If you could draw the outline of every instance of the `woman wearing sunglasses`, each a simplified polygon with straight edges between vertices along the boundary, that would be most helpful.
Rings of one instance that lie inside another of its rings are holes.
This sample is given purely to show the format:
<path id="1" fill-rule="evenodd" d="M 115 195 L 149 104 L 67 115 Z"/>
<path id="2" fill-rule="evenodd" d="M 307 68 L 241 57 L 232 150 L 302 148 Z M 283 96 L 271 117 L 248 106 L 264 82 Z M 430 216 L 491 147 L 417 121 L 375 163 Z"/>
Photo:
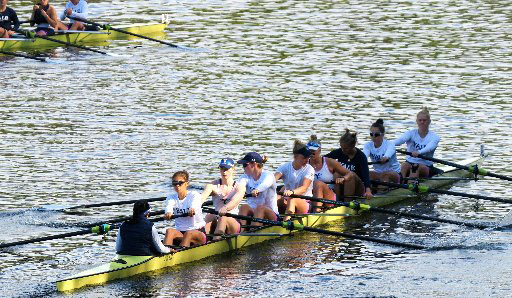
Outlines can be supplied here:
<path id="1" fill-rule="evenodd" d="M 336 201 L 336 194 L 334 190 L 335 184 L 343 184 L 347 181 L 354 180 L 349 177 L 353 173 L 347 169 L 334 159 L 322 156 L 321 151 L 321 142 L 316 135 L 312 135 L 309 142 L 306 144 L 307 148 L 312 154 L 309 162 L 315 171 L 315 178 L 313 186 L 313 193 L 314 197 Z M 312 202 L 311 212 L 319 212 L 318 208 L 324 205 L 322 202 Z M 339 178 L 334 178 L 335 174 Z"/>
<path id="2" fill-rule="evenodd" d="M 370 133 L 371 141 L 364 145 L 363 152 L 366 156 L 370 158 L 373 164 L 373 171 L 370 171 L 370 179 L 396 183 L 400 183 L 400 164 L 397 159 L 395 146 L 393 142 L 385 139 L 384 136 L 385 132 L 384 121 L 379 119 L 370 126 Z"/>
<path id="3" fill-rule="evenodd" d="M 201 196 L 203 202 L 210 196 L 212 196 L 212 200 L 216 211 L 221 215 L 228 213 L 237 214 L 239 213 L 238 206 L 244 195 L 232 196 L 227 200 L 227 195 L 231 193 L 234 189 L 235 184 L 234 179 L 235 162 L 230 158 L 224 158 L 219 162 L 220 178 L 213 181 L 205 186 L 205 188 Z M 224 216 L 216 216 L 212 214 L 207 214 L 205 219 L 206 223 L 205 230 L 209 235 L 213 229 L 215 235 L 213 240 L 221 239 L 221 234 L 235 234 L 240 232 L 241 225 L 235 218 Z"/>
<path id="4" fill-rule="evenodd" d="M 428 157 L 433 157 L 435 151 L 441 138 L 436 133 L 429 130 L 431 120 L 429 112 L 427 108 L 424 108 L 417 114 L 416 121 L 418 128 L 406 132 L 399 138 L 393 141 L 396 147 L 404 143 L 407 143 L 407 151 L 411 152 L 411 156 L 406 156 L 406 162 L 402 163 L 401 168 L 401 173 L 404 178 L 408 177 L 412 178 L 425 177 L 430 177 L 442 171 L 433 166 L 433 162 L 419 158 L 418 155 L 424 155 Z"/>
<path id="5" fill-rule="evenodd" d="M 283 178 L 284 184 L 283 196 L 278 196 L 278 206 L 280 213 L 291 214 L 305 214 L 309 212 L 310 204 L 307 200 L 299 198 L 289 197 L 292 195 L 296 195 L 313 196 L 313 183 L 315 172 L 313 168 L 309 163 L 309 160 L 311 153 L 302 142 L 297 140 L 294 142 L 293 153 L 293 160 L 282 165 L 278 168 L 275 174 L 276 181 Z M 286 215 L 283 220 L 288 220 L 291 216 Z"/>
<path id="6" fill-rule="evenodd" d="M 176 228 L 167 228 L 164 240 L 164 245 L 173 245 L 174 241 L 180 242 L 180 246 L 185 247 L 189 247 L 190 245 L 205 244 L 207 239 L 205 229 L 206 222 L 204 221 L 201 207 L 202 203 L 201 195 L 195 191 L 188 191 L 189 179 L 189 175 L 187 171 L 178 171 L 172 175 L 172 184 L 176 193 L 170 194 L 167 198 L 165 204 L 165 218 L 170 219 L 172 215 L 188 214 L 188 217 L 175 218 L 175 224 Z"/>
<path id="7" fill-rule="evenodd" d="M 240 160 L 236 163 L 242 164 L 244 169 L 244 174 L 238 180 L 236 184 L 236 191 L 231 192 L 225 199 L 231 199 L 233 195 L 237 197 L 247 195 L 246 204 L 241 205 L 239 213 L 241 215 L 272 220 L 278 220 L 277 194 L 276 189 L 277 187 L 274 175 L 271 171 L 263 170 L 263 164 L 267 161 L 267 157 L 263 158 L 257 152 L 249 152 Z M 247 220 L 240 220 L 242 226 L 247 225 Z M 261 226 L 262 224 L 254 221 L 253 226 Z"/>

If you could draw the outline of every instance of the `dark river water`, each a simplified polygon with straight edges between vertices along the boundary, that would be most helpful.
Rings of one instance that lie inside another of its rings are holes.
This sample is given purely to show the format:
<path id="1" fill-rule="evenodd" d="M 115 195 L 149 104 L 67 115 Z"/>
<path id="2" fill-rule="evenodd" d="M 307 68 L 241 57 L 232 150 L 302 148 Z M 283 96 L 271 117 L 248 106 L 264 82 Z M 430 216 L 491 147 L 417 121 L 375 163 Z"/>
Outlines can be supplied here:
<path id="1" fill-rule="evenodd" d="M 3 227 L 0 243 L 78 230 L 80 225 L 131 214 L 131 206 L 104 207 L 68 213 L 52 211 L 47 206 L 65 206 L 161 196 L 169 192 L 169 177 L 175 170 L 188 169 L 194 185 L 201 185 L 217 176 L 217 160 L 226 156 L 238 158 L 248 151 L 258 151 L 271 157 L 266 167 L 272 170 L 289 159 L 294 138 L 305 140 L 314 132 L 322 139 L 324 150 L 336 149 L 339 136 L 346 127 L 359 132 L 359 147 L 369 140 L 368 128 L 378 118 L 384 118 L 389 140 L 415 126 L 415 115 L 423 105 L 431 108 L 432 128 L 442 139 L 435 156 L 454 161 L 478 155 L 482 143 L 489 154 L 485 167 L 495 172 L 511 176 L 512 76 L 512 13 L 510 1 L 192 1 L 90 1 L 91 18 L 116 24 L 159 21 L 161 13 L 171 14 L 172 21 L 164 39 L 183 47 L 177 49 L 141 40 L 119 40 L 97 48 L 118 55 L 105 56 L 80 50 L 60 48 L 39 53 L 51 57 L 51 64 L 1 56 L 0 155 L 0 223 Z M 390 246 L 304 232 L 254 247 L 157 272 L 74 292 L 77 297 L 136 296 L 291 296 L 503 297 L 511 295 L 512 253 L 511 230 L 482 231 L 463 227 L 373 214 L 332 223 L 325 228 L 432 246 L 450 246 L 454 249 L 410 251 Z M 104 238 L 90 235 L 20 246 L 0 252 L 0 296 L 57 296 L 55 281 L 113 258 L 115 232 Z M 498 222 L 511 211 L 508 204 L 432 195 L 425 198 L 409 200 L 393 208 L 459 220 Z M 509 182 L 491 178 L 455 184 L 451 190 L 512 199 Z M 23 21 L 31 12 L 30 1 L 9 1 Z M 60 12 L 63 4 L 55 2 Z"/>

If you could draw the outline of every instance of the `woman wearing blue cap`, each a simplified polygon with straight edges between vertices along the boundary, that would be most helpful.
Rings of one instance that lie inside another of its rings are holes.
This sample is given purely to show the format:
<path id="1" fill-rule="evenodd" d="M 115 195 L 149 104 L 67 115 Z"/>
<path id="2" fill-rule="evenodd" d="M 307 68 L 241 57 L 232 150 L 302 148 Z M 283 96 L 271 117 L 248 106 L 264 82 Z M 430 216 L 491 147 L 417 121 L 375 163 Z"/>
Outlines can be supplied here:
<path id="1" fill-rule="evenodd" d="M 350 180 L 349 178 L 352 172 L 347 169 L 334 159 L 322 156 L 321 151 L 321 142 L 316 135 L 312 135 L 306 146 L 310 150 L 312 155 L 310 159 L 310 163 L 314 169 L 315 173 L 315 179 L 313 189 L 313 193 L 315 197 L 336 201 L 336 194 L 334 189 L 335 185 L 333 182 L 337 184 L 345 184 L 345 182 Z M 324 204 L 320 202 L 312 202 L 312 212 L 317 212 L 319 207 L 323 206 Z M 335 174 L 338 178 L 334 178 Z"/>
<path id="2" fill-rule="evenodd" d="M 310 204 L 308 200 L 291 197 L 289 196 L 296 195 L 313 196 L 313 183 L 315 171 L 309 163 L 309 160 L 311 153 L 302 142 L 297 140 L 294 142 L 293 153 L 293 160 L 282 165 L 278 168 L 275 174 L 276 181 L 283 178 L 284 184 L 283 196 L 278 196 L 278 205 L 280 213 L 285 213 L 286 215 L 283 220 L 287 220 L 290 218 L 288 214 L 305 214 L 309 212 Z"/>
<path id="3" fill-rule="evenodd" d="M 244 169 L 244 173 L 237 182 L 236 189 L 231 195 L 238 196 L 249 195 L 247 199 L 247 203 L 242 205 L 239 212 L 240 215 L 251 216 L 258 218 L 263 218 L 275 221 L 279 219 L 278 214 L 276 184 L 275 178 L 273 173 L 263 169 L 263 165 L 267 161 L 266 157 L 262 158 L 257 152 L 249 152 L 240 160 L 236 162 L 242 164 Z M 248 221 L 241 220 L 242 226 L 246 225 Z M 261 226 L 261 223 L 255 222 L 252 226 Z"/>
<path id="4" fill-rule="evenodd" d="M 228 213 L 237 214 L 239 213 L 238 206 L 244 195 L 234 196 L 229 194 L 235 189 L 234 175 L 235 163 L 233 159 L 229 158 L 224 158 L 219 162 L 220 178 L 213 181 L 205 186 L 202 196 L 203 202 L 210 196 L 212 196 L 212 200 L 216 211 L 221 215 Z M 218 216 L 211 214 L 207 214 L 205 219 L 206 223 L 205 229 L 208 235 L 213 229 L 215 235 L 212 240 L 216 240 L 220 239 L 222 234 L 236 234 L 240 232 L 241 225 L 235 218 L 224 216 Z"/>
<path id="5" fill-rule="evenodd" d="M 164 246 L 157 231 L 151 222 L 147 219 L 151 210 L 149 203 L 145 200 L 139 200 L 134 205 L 132 218 L 121 225 L 117 235 L 116 246 L 116 250 L 119 255 L 144 256 L 148 256 L 170 252 L 169 248 Z"/>

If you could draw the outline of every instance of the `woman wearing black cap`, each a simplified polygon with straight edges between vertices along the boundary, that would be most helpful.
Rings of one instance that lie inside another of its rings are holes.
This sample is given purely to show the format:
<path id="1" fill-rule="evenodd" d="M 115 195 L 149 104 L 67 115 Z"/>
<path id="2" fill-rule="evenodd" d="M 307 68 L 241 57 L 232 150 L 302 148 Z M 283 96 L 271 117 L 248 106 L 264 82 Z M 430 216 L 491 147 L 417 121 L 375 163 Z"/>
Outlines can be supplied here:
<path id="1" fill-rule="evenodd" d="M 234 189 L 235 185 L 234 178 L 235 163 L 233 159 L 229 158 L 224 158 L 219 162 L 220 178 L 213 181 L 205 186 L 202 196 L 203 203 L 210 196 L 212 196 L 212 201 L 216 211 L 221 215 L 226 213 L 239 214 L 238 206 L 243 196 L 231 197 L 227 197 Z M 207 214 L 205 218 L 206 225 L 205 230 L 208 235 L 213 229 L 216 236 L 212 237 L 214 241 L 220 239 L 222 234 L 236 234 L 240 232 L 241 225 L 235 218 L 224 216 L 218 216 L 211 214 Z"/>
<path id="2" fill-rule="evenodd" d="M 263 218 L 275 221 L 279 219 L 277 203 L 276 181 L 273 173 L 263 169 L 263 164 L 267 161 L 267 157 L 263 158 L 255 152 L 248 153 L 240 160 L 236 163 L 243 165 L 244 173 L 237 182 L 236 187 L 236 191 L 232 192 L 228 197 L 235 196 L 242 196 L 245 194 L 249 195 L 247 198 L 247 203 L 242 205 L 239 212 L 240 215 L 251 216 L 258 218 Z M 242 226 L 246 225 L 248 221 L 241 220 Z M 251 225 L 257 226 L 261 226 L 261 223 L 256 222 Z"/>
<path id="3" fill-rule="evenodd" d="M 133 211 L 133 215 L 131 219 L 123 223 L 119 229 L 116 242 L 116 250 L 119 255 L 144 256 L 148 256 L 170 252 L 169 248 L 164 246 L 157 231 L 152 222 L 147 219 L 149 215 L 150 209 L 149 203 L 145 200 L 139 200 L 134 204 Z"/>
<path id="4" fill-rule="evenodd" d="M 284 186 L 283 196 L 278 196 L 278 206 L 281 213 L 290 214 L 304 214 L 308 213 L 311 204 L 307 200 L 298 198 L 290 197 L 292 195 L 299 195 L 312 196 L 313 183 L 315 172 L 314 168 L 309 164 L 309 160 L 311 153 L 302 142 L 297 140 L 294 142 L 293 153 L 293 160 L 282 165 L 278 168 L 275 174 L 276 181 L 283 178 Z M 283 220 L 288 220 L 290 216 L 285 216 Z"/>

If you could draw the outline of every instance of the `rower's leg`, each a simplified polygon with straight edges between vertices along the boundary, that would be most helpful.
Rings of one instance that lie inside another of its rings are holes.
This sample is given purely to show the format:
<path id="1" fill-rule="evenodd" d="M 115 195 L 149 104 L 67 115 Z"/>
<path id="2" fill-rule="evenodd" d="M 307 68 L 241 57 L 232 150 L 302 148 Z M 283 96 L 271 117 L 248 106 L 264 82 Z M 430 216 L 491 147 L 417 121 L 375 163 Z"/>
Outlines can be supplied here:
<path id="1" fill-rule="evenodd" d="M 60 30 L 65 31 L 69 30 L 68 29 L 68 28 L 64 23 L 60 22 L 58 22 L 54 29 L 56 31 Z"/>
<path id="2" fill-rule="evenodd" d="M 288 214 L 295 214 L 296 208 L 296 201 L 301 199 L 295 198 L 285 197 L 287 203 L 285 212 L 283 213 Z M 283 220 L 287 222 L 290 218 L 290 216 L 286 215 Z"/>
<path id="3" fill-rule="evenodd" d="M 402 177 L 409 177 L 410 171 L 411 173 L 411 168 L 412 168 L 411 164 L 407 162 L 403 162 L 401 165 L 401 171 Z"/>
<path id="4" fill-rule="evenodd" d="M 334 184 L 334 191 L 336 195 L 336 199 L 342 201 L 345 194 L 345 185 L 343 184 Z M 333 173 L 334 181 L 336 181 L 336 179 L 343 177 L 337 173 Z"/>
<path id="5" fill-rule="evenodd" d="M 286 212 L 288 203 L 286 198 L 280 195 L 277 195 L 277 203 L 278 209 L 280 214 L 282 214 Z"/>
<path id="6" fill-rule="evenodd" d="M 250 206 L 246 204 L 245 204 L 241 206 L 239 211 L 239 215 L 248 216 L 253 216 L 254 214 L 254 212 Z M 248 221 L 244 220 L 240 220 L 241 225 L 243 226 L 247 226 L 249 223 Z M 242 228 L 242 231 L 246 229 L 244 228 Z"/>
<path id="7" fill-rule="evenodd" d="M 398 183 L 400 183 L 400 176 L 397 172 L 390 171 L 382 173 L 381 180 L 385 182 Z"/>
<path id="8" fill-rule="evenodd" d="M 209 234 L 216 229 L 217 221 L 217 217 L 212 214 L 207 214 L 207 215 L 205 218 L 206 225 L 205 226 L 205 230 L 207 234 Z"/>
<path id="9" fill-rule="evenodd" d="M 233 218 L 228 217 L 226 216 L 222 216 L 218 221 L 218 223 L 215 232 L 216 235 L 230 234 L 234 234 L 239 233 L 240 229 L 240 224 Z M 217 240 L 221 239 L 221 236 L 214 236 L 213 240 Z"/>
<path id="10" fill-rule="evenodd" d="M 0 28 L 0 38 L 9 38 L 9 35 L 7 30 L 1 27 Z"/>
<path id="11" fill-rule="evenodd" d="M 370 171 L 369 175 L 371 180 L 384 181 L 386 181 L 383 174 L 375 172 L 376 171 Z M 386 189 L 387 188 L 386 186 L 378 185 L 377 188 L 378 191 L 382 191 Z"/>
<path id="12" fill-rule="evenodd" d="M 321 181 L 316 180 L 315 182 L 314 180 L 313 191 L 313 196 L 317 198 L 325 198 L 324 195 L 324 186 L 327 187 L 327 185 Z M 315 201 L 311 202 L 311 209 L 310 211 L 314 213 L 319 211 L 318 208 L 319 207 L 323 205 L 321 202 L 313 202 Z"/>
<path id="13" fill-rule="evenodd" d="M 182 241 L 181 240 L 180 246 L 184 247 L 188 247 L 191 245 L 196 245 L 205 244 L 206 242 L 206 236 L 203 232 L 196 230 L 190 230 L 186 232 L 185 233 L 185 234 Z"/>
<path id="14" fill-rule="evenodd" d="M 258 218 L 262 218 L 271 220 L 275 221 L 277 220 L 277 216 L 272 209 L 269 208 L 265 206 L 258 206 L 254 212 L 254 217 Z M 260 226 L 264 224 L 257 222 L 256 222 L 251 225 L 256 226 Z"/>
<path id="15" fill-rule="evenodd" d="M 85 27 L 83 23 L 75 21 L 70 28 L 70 30 L 83 30 L 81 31 L 85 30 Z"/>
<path id="16" fill-rule="evenodd" d="M 417 171 L 418 172 L 418 176 L 422 178 L 425 177 L 429 177 L 430 171 L 429 167 L 428 167 L 425 165 L 420 164 Z"/>
<path id="17" fill-rule="evenodd" d="M 344 195 L 347 196 L 354 196 L 356 192 L 356 175 L 354 172 L 350 172 L 349 174 L 345 176 L 344 187 Z M 344 197 L 343 200 L 345 200 Z M 353 199 L 348 199 L 351 200 Z"/>
<path id="18" fill-rule="evenodd" d="M 175 229 L 171 228 L 169 228 L 166 230 L 166 234 L 163 243 L 165 245 L 173 245 L 174 240 L 182 241 L 180 240 L 183 238 L 183 234 L 179 231 Z"/>

